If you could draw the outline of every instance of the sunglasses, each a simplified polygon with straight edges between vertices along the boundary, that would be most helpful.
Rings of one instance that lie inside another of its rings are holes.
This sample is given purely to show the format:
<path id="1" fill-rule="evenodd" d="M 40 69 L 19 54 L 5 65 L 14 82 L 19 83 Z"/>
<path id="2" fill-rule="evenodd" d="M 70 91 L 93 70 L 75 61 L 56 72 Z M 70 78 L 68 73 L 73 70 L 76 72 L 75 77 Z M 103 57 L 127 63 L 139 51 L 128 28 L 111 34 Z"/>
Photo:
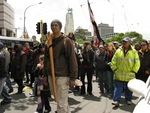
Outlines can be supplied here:
<path id="1" fill-rule="evenodd" d="M 141 44 L 141 46 L 146 46 L 148 44 Z"/>

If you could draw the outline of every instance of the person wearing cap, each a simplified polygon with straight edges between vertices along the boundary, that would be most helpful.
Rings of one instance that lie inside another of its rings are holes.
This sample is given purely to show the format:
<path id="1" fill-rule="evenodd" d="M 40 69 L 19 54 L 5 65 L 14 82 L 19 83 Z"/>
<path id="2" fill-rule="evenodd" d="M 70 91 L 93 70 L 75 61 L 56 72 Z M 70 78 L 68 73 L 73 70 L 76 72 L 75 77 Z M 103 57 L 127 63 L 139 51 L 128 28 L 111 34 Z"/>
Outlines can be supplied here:
<path id="1" fill-rule="evenodd" d="M 48 45 L 48 43 L 46 43 L 45 51 L 44 66 L 44 74 L 49 77 L 48 78 L 50 84 L 52 83 L 50 79 L 51 74 L 50 65 L 51 64 L 49 59 L 50 59 L 49 51 L 49 47 L 53 47 L 54 65 L 56 80 L 56 84 L 57 102 L 57 113 L 70 113 L 68 101 L 68 95 L 69 87 L 71 87 L 75 86 L 75 81 L 77 77 L 78 73 L 78 67 L 76 57 L 74 50 L 74 47 L 72 42 L 73 41 L 66 37 L 61 33 L 62 23 L 57 19 L 56 19 L 51 22 L 50 26 L 53 34 L 52 33 L 53 42 L 52 46 Z"/>
<path id="2" fill-rule="evenodd" d="M 11 98 L 6 89 L 4 86 L 4 85 L 6 81 L 7 74 L 6 67 L 6 59 L 4 55 L 3 49 L 4 47 L 4 45 L 1 41 L 0 44 L 0 94 L 3 95 L 1 96 L 5 98 L 1 101 L 1 105 L 2 105 L 6 104 L 11 103 Z"/>
<path id="3" fill-rule="evenodd" d="M 6 82 L 6 86 L 7 84 L 9 91 L 8 89 L 8 93 L 12 93 L 14 89 L 13 88 L 12 83 L 10 77 L 11 76 L 9 72 L 10 64 L 11 60 L 10 62 L 10 56 L 11 58 L 9 51 L 5 48 L 7 48 L 6 45 L 5 45 L 3 49 L 3 51 L 6 61 L 6 65 L 5 66 L 7 73 Z"/>
<path id="4" fill-rule="evenodd" d="M 132 103 L 132 91 L 129 90 L 127 86 L 127 85 L 130 80 L 135 78 L 135 73 L 137 73 L 139 69 L 140 65 L 140 62 L 139 57 L 137 52 L 131 44 L 131 39 L 128 37 L 124 37 L 122 41 L 122 46 L 117 49 L 111 61 L 111 68 L 114 72 L 114 90 L 113 101 L 115 102 L 111 103 L 116 106 L 119 106 L 119 104 L 123 90 L 125 94 L 125 99 L 128 105 L 131 105 Z"/>

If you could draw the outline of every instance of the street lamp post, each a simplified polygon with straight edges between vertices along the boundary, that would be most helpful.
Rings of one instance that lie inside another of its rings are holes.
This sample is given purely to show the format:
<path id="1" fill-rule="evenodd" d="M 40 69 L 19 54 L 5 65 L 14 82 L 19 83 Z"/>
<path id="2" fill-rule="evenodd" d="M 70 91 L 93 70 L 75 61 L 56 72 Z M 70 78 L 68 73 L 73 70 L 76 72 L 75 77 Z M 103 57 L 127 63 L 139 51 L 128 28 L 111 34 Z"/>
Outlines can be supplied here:
<path id="1" fill-rule="evenodd" d="M 26 17 L 25 17 L 27 9 L 33 6 L 40 4 L 42 4 L 42 2 L 39 2 L 39 3 L 28 6 L 24 11 L 24 26 L 23 31 L 24 29 L 23 34 L 23 36 L 26 32 L 25 21 Z"/>

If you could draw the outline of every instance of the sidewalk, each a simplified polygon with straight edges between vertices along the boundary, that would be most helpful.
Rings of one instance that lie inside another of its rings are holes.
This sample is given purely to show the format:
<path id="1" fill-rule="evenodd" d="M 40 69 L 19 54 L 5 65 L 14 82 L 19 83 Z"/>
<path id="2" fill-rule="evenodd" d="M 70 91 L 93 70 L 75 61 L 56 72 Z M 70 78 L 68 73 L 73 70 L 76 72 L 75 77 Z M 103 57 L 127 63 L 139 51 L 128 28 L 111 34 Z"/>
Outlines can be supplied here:
<path id="1" fill-rule="evenodd" d="M 79 96 L 79 93 L 69 93 L 69 101 L 71 113 L 132 113 L 138 98 L 137 95 L 133 94 L 133 104 L 131 105 L 127 105 L 124 101 L 124 96 L 122 96 L 121 104 L 119 108 L 115 109 L 113 109 L 114 106 L 110 103 L 112 103 L 112 99 L 109 99 L 106 95 L 100 96 L 99 91 L 98 84 L 97 82 L 93 82 L 93 96 Z M 33 97 L 28 94 L 33 91 L 31 90 L 25 90 L 23 94 L 15 94 L 17 91 L 17 85 L 14 85 L 14 92 L 11 94 L 12 98 L 12 103 L 7 105 L 0 105 L 0 113 L 34 113 L 35 109 L 36 111 L 37 104 L 36 97 Z M 52 108 L 52 112 L 50 113 L 55 113 L 56 109 L 56 102 L 53 101 L 53 99 L 50 99 L 50 104 Z M 2 97 L 0 97 L 0 102 L 2 99 Z"/>

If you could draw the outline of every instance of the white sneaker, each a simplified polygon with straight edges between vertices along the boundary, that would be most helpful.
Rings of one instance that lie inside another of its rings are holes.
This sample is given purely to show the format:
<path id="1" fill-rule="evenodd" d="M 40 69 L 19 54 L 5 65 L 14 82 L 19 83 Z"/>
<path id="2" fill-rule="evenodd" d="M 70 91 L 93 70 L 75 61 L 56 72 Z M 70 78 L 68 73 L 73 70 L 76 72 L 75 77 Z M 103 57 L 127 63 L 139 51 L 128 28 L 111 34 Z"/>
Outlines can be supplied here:
<path id="1" fill-rule="evenodd" d="M 127 101 L 127 105 L 131 105 L 132 103 L 132 101 Z"/>

